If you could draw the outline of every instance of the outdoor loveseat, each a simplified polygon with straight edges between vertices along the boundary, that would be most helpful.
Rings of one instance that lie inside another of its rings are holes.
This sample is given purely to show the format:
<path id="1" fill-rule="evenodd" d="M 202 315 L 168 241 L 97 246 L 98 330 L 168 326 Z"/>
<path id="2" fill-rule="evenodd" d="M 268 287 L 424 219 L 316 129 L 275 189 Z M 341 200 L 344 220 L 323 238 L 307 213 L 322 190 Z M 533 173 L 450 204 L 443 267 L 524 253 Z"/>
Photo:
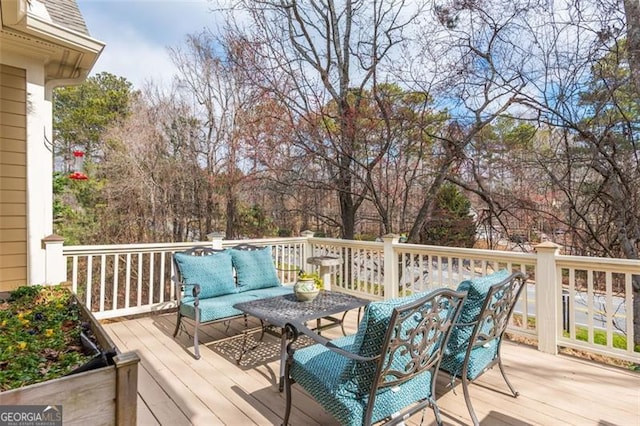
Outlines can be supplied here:
<path id="1" fill-rule="evenodd" d="M 178 285 L 178 300 L 177 319 L 174 338 L 181 328 L 183 318 L 194 320 L 194 330 L 193 337 L 195 358 L 200 359 L 198 332 L 200 325 L 213 322 L 230 320 L 245 315 L 240 311 L 234 308 L 235 304 L 248 301 L 294 293 L 291 286 L 283 286 L 278 277 L 273 260 L 271 246 L 259 247 L 243 244 L 229 249 L 217 250 L 205 247 L 195 247 L 183 252 L 176 252 L 173 257 Z"/>

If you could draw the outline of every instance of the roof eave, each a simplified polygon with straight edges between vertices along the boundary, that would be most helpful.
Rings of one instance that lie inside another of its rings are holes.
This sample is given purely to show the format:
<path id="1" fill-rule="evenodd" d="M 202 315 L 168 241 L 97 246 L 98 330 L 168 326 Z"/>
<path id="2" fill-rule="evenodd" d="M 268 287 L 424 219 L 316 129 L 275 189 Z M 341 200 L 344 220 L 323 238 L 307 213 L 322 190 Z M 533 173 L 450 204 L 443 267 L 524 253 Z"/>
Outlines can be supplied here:
<path id="1" fill-rule="evenodd" d="M 2 0 L 2 29 L 12 33 L 21 33 L 21 44 L 36 48 L 29 51 L 34 52 L 40 52 L 35 55 L 43 57 L 46 70 L 45 80 L 46 86 L 51 88 L 62 85 L 78 84 L 85 80 L 106 44 L 89 36 L 51 22 L 37 15 L 30 13 L 24 0 Z M 42 55 L 42 46 L 48 46 L 47 53 Z"/>

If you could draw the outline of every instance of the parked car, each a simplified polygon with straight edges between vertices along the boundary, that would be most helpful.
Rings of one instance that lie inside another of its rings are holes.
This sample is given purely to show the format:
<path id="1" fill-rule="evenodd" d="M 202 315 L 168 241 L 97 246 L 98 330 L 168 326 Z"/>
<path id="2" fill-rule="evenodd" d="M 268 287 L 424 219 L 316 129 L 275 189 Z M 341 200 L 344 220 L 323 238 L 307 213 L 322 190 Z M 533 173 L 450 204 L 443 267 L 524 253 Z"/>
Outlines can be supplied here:
<path id="1" fill-rule="evenodd" d="M 522 234 L 512 234 L 514 235 L 510 235 L 509 239 L 510 241 L 515 243 L 522 244 L 528 241 L 528 239 L 526 235 Z"/>

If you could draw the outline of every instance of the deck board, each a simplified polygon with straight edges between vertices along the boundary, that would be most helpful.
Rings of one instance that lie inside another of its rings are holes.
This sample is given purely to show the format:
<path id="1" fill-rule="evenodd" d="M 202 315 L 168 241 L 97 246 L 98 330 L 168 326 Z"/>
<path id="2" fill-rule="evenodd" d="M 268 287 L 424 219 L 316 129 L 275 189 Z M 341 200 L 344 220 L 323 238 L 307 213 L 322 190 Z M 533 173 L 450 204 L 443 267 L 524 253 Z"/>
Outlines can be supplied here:
<path id="1" fill-rule="evenodd" d="M 284 395 L 277 391 L 279 340 L 269 335 L 237 365 L 236 359 L 242 344 L 244 323 L 241 319 L 232 321 L 228 330 L 221 324 L 207 325 L 201 335 L 201 360 L 193 359 L 191 338 L 182 331 L 175 340 L 172 336 L 176 314 L 158 314 L 105 324 L 105 328 L 121 350 L 135 350 L 140 357 L 138 393 L 138 425 L 277 425 L 281 423 L 285 405 Z M 554 356 L 542 353 L 528 346 L 507 342 L 503 346 L 503 359 L 508 376 L 520 395 L 517 399 L 512 397 L 497 368 L 486 373 L 471 388 L 471 396 L 475 410 L 482 424 L 519 426 L 528 425 L 640 425 L 640 375 L 633 372 L 563 355 Z M 451 390 L 447 374 L 440 374 L 437 384 L 438 401 L 445 425 L 465 425 L 470 423 L 461 386 Z M 298 387 L 294 386 L 291 425 L 338 425 L 336 421 Z M 424 425 L 436 424 L 431 409 L 424 413 Z M 347 315 L 348 330 L 355 330 L 356 314 Z M 419 425 L 423 414 L 419 413 L 408 420 L 407 425 Z M 329 330 L 327 336 L 339 336 L 339 330 Z M 258 327 L 258 321 L 251 320 L 248 327 Z M 258 333 L 250 333 L 251 339 L 257 339 Z"/>

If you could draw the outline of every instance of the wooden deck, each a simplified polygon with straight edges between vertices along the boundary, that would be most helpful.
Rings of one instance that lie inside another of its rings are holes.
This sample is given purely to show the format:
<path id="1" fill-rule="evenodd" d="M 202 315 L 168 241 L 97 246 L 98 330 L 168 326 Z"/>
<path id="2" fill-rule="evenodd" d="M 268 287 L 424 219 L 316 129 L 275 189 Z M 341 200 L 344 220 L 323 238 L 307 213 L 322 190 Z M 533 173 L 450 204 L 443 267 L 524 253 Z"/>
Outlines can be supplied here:
<path id="1" fill-rule="evenodd" d="M 222 323 L 204 327 L 201 347 L 202 359 L 196 360 L 192 357 L 189 337 L 182 332 L 175 341 L 172 337 L 175 314 L 161 314 L 135 319 L 105 324 L 106 330 L 122 351 L 135 350 L 141 358 L 138 386 L 138 425 L 281 425 L 285 404 L 284 395 L 279 393 L 276 385 L 279 368 L 279 339 L 269 336 L 237 366 L 235 358 L 241 349 L 243 321 L 233 321 L 227 333 Z M 616 425 L 627 426 L 640 425 L 640 374 L 562 355 L 554 356 L 543 354 L 529 347 L 508 342 L 503 345 L 503 358 L 509 378 L 521 395 L 516 399 L 511 396 L 497 368 L 488 372 L 471 387 L 472 400 L 479 419 L 485 425 Z M 446 373 L 438 378 L 438 403 L 446 425 L 465 425 L 470 423 L 460 386 L 451 391 Z M 300 389 L 294 386 L 292 425 L 337 425 L 336 421 Z M 435 424 L 433 413 L 429 408 L 424 416 L 424 425 Z M 411 418 L 408 424 L 420 425 L 421 413 Z M 349 314 L 347 320 L 352 330 L 355 326 L 355 314 Z M 331 330 L 327 334 L 339 334 L 339 330 Z"/>

